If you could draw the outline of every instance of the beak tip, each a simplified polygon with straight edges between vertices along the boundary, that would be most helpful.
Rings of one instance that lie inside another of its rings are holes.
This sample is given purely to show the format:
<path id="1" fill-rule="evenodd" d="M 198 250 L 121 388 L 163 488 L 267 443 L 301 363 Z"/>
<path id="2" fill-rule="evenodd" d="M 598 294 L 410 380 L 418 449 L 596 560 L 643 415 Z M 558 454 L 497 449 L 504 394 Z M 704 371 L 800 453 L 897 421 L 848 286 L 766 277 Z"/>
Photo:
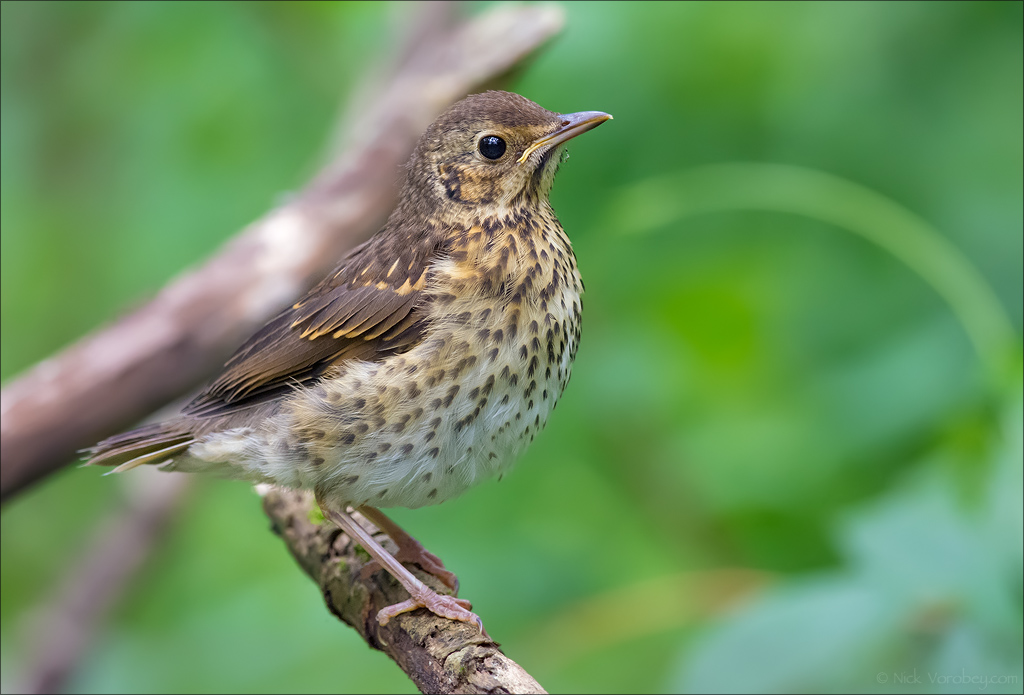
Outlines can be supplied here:
<path id="1" fill-rule="evenodd" d="M 602 123 L 613 118 L 611 114 L 597 111 L 560 114 L 561 122 L 561 127 L 554 132 L 530 144 L 517 161 L 517 165 L 526 162 L 532 153 L 541 148 L 554 147 L 596 127 Z"/>

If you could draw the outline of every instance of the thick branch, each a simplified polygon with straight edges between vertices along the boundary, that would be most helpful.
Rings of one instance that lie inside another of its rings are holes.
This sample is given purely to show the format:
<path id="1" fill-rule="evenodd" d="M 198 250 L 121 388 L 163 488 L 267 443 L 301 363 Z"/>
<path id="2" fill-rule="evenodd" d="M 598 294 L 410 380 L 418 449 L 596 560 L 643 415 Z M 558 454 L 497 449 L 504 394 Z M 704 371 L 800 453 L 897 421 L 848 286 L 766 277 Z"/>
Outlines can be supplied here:
<path id="1" fill-rule="evenodd" d="M 370 646 L 385 652 L 404 670 L 423 693 L 541 693 L 545 692 L 529 674 L 502 653 L 494 642 L 479 633 L 475 626 L 440 618 L 423 610 L 399 615 L 382 628 L 374 617 L 380 609 L 408 598 L 403 588 L 386 572 L 380 571 L 365 581 L 360 578 L 361 569 L 369 559 L 365 552 L 358 552 L 354 542 L 331 523 L 311 521 L 311 511 L 316 508 L 310 493 L 273 489 L 264 496 L 264 510 L 302 568 L 318 585 L 331 612 L 358 631 Z M 414 569 L 420 578 L 440 592 L 444 587 L 432 576 Z M 377 539 L 386 546 L 392 542 L 382 534 Z"/>
<path id="2" fill-rule="evenodd" d="M 562 13 L 553 7 L 529 7 L 499 7 L 450 29 L 446 22 L 424 20 L 403 51 L 395 73 L 378 94 L 360 104 L 361 119 L 346 130 L 344 152 L 326 166 L 302 193 L 245 229 L 203 265 L 174 279 L 146 305 L 28 370 L 3 389 L 0 423 L 3 465 L 0 471 L 0 495 L 3 499 L 72 460 L 76 452 L 196 388 L 216 370 L 235 346 L 332 267 L 342 253 L 374 232 L 395 203 L 398 173 L 419 135 L 446 106 L 466 94 L 490 86 L 562 28 Z M 440 7 L 432 4 L 424 11 L 437 12 Z"/>

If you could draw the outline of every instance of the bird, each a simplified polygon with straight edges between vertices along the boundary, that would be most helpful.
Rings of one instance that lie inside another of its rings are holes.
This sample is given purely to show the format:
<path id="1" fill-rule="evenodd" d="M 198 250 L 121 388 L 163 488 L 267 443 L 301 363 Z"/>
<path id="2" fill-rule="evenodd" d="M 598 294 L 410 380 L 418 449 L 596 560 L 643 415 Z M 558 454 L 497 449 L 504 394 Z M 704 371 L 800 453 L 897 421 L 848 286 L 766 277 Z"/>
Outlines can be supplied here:
<path id="1" fill-rule="evenodd" d="M 170 419 L 107 438 L 88 450 L 87 465 L 115 466 L 113 473 L 152 463 L 162 470 L 215 473 L 230 478 L 313 491 L 321 510 L 374 558 L 364 571 L 388 570 L 409 593 L 410 599 L 380 610 L 376 618 L 382 627 L 399 614 L 424 608 L 439 616 L 484 627 L 469 601 L 433 591 L 401 563 L 417 563 L 457 594 L 458 580 L 443 563 L 379 510 L 382 506 L 416 508 L 449 500 L 483 480 L 504 474 L 545 424 L 567 384 L 580 341 L 583 284 L 572 247 L 548 200 L 553 180 L 565 154 L 565 142 L 613 118 L 600 110 L 558 114 L 512 92 L 488 91 L 466 97 L 443 112 L 421 135 L 407 164 L 399 201 L 380 231 L 349 252 L 320 283 L 262 327 L 229 358 L 220 374 Z M 351 507 L 393 539 L 399 551 L 392 556 L 352 517 Z"/>

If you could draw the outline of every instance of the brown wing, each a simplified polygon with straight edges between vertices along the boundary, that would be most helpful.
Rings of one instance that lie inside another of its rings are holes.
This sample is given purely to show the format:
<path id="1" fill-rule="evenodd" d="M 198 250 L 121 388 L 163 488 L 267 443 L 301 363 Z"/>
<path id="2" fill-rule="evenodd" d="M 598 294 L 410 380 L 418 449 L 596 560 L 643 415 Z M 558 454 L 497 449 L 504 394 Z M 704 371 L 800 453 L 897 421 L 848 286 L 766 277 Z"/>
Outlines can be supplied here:
<path id="1" fill-rule="evenodd" d="M 422 337 L 424 312 L 426 269 L 441 247 L 436 230 L 418 230 L 414 235 L 386 229 L 347 255 L 335 271 L 297 302 L 265 325 L 229 359 L 219 377 L 183 409 L 183 414 L 200 417 L 222 415 L 289 394 L 295 386 L 320 378 L 328 368 L 348 359 L 374 360 L 412 348 Z"/>

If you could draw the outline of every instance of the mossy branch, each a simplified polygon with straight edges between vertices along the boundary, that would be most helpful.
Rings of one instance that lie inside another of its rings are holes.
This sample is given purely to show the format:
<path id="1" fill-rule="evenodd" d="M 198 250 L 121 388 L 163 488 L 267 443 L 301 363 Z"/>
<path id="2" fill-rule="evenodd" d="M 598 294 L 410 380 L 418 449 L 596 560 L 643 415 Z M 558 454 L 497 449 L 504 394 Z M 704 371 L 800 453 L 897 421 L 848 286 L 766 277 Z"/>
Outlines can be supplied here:
<path id="1" fill-rule="evenodd" d="M 360 577 L 362 568 L 370 557 L 336 526 L 311 513 L 316 507 L 311 493 L 274 489 L 264 495 L 264 510 L 272 520 L 274 530 L 283 540 L 304 571 L 316 582 L 330 611 L 357 631 L 370 646 L 384 652 L 396 662 L 423 693 L 544 693 L 543 688 L 521 667 L 502 653 L 495 642 L 480 633 L 474 625 L 441 618 L 423 609 L 398 616 L 382 627 L 374 617 L 380 609 L 406 599 L 408 595 L 387 572 L 379 571 L 365 580 Z M 412 566 L 412 570 L 435 591 L 444 592 L 446 588 L 433 577 Z M 376 539 L 391 550 L 395 548 L 388 537 L 381 533 Z"/>

